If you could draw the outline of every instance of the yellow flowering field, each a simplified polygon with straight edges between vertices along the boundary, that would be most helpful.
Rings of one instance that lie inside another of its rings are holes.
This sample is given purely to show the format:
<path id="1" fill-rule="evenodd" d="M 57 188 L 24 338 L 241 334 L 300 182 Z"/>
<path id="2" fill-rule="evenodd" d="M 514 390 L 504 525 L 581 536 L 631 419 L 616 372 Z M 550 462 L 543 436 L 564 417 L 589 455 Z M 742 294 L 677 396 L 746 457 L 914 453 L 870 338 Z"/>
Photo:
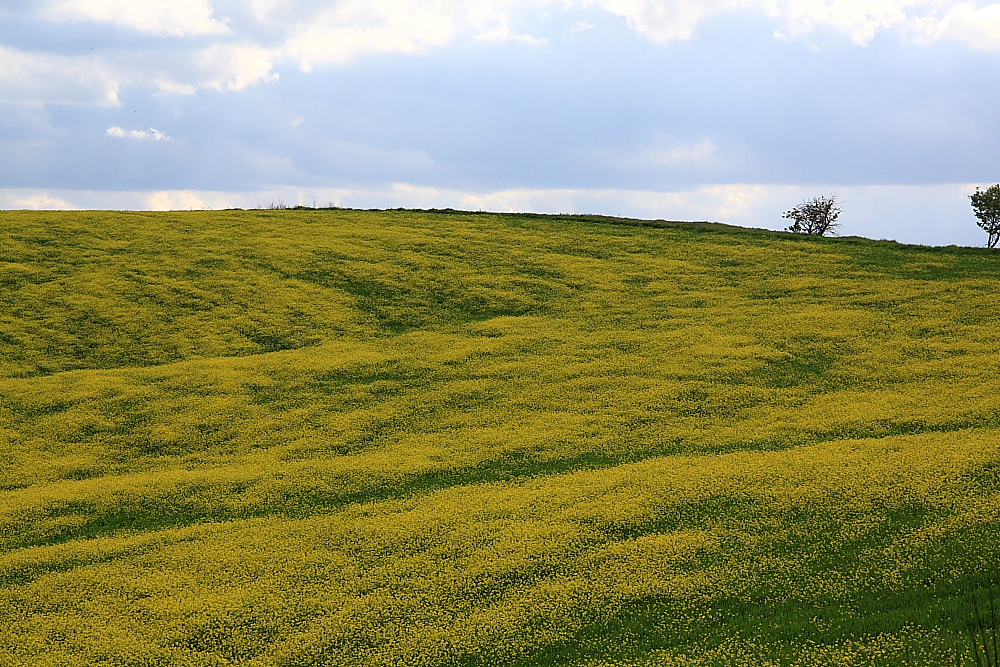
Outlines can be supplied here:
<path id="1" fill-rule="evenodd" d="M 984 250 L 909 246 L 854 238 L 824 239 L 712 225 L 567 216 L 307 209 L 164 213 L 0 211 L 0 666 L 531 666 L 628 667 L 973 665 L 971 642 L 958 632 L 969 613 L 969 591 L 997 580 L 1000 546 L 1000 255 Z"/>

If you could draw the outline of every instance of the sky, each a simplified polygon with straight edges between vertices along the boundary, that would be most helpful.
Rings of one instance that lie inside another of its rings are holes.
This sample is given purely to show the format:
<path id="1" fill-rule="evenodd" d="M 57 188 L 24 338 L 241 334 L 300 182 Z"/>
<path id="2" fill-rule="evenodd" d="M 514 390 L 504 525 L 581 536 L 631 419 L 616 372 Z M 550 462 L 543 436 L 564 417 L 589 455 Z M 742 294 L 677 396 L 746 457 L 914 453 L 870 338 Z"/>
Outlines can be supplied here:
<path id="1" fill-rule="evenodd" d="M 927 244 L 983 245 L 987 236 L 976 226 L 967 195 L 1000 177 L 1000 3 L 917 0 L 0 0 L 0 208 L 202 209 L 286 204 L 586 213 L 680 220 L 711 220 L 776 230 L 788 224 L 781 214 L 807 198 L 835 195 L 842 202 L 841 233 Z"/>

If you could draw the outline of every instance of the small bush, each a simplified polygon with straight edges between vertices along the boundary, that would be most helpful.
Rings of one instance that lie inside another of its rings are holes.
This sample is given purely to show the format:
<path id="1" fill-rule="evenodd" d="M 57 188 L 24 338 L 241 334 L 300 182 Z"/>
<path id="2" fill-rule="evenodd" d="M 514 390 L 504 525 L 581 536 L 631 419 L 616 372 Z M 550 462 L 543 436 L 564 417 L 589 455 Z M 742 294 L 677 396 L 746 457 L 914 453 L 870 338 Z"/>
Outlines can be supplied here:
<path id="1" fill-rule="evenodd" d="M 834 195 L 829 198 L 822 196 L 804 201 L 798 206 L 784 213 L 783 218 L 793 220 L 793 224 L 786 228 L 790 232 L 802 234 L 822 236 L 833 232 L 839 225 L 837 220 L 841 212 Z"/>

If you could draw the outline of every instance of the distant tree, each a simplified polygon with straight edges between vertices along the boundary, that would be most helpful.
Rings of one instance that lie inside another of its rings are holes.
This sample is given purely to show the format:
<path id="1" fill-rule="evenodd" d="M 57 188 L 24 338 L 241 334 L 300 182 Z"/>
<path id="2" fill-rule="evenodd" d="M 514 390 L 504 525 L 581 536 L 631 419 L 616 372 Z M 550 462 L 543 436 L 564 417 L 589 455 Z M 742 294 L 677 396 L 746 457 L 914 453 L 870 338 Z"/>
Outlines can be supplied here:
<path id="1" fill-rule="evenodd" d="M 840 208 L 837 204 L 836 196 L 825 197 L 821 196 L 810 200 L 806 200 L 798 206 L 784 213 L 783 218 L 793 220 L 792 224 L 785 229 L 795 233 L 822 236 L 828 233 L 832 233 L 839 225 L 837 220 L 841 212 Z"/>
<path id="2" fill-rule="evenodd" d="M 977 223 L 988 235 L 987 247 L 994 248 L 1000 240 L 1000 184 L 996 184 L 981 192 L 977 186 L 976 192 L 970 195 L 971 204 L 978 219 Z"/>

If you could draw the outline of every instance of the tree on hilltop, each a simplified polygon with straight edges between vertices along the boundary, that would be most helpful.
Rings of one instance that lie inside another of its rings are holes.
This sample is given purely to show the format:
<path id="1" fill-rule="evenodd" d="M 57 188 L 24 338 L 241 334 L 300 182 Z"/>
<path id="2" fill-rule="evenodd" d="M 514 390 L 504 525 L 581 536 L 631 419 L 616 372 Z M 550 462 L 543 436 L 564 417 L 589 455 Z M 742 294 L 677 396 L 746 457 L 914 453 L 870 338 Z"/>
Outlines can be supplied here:
<path id="1" fill-rule="evenodd" d="M 822 196 L 810 200 L 806 200 L 798 206 L 784 213 L 782 217 L 794 221 L 786 230 L 795 233 L 822 236 L 828 233 L 832 233 L 839 225 L 837 221 L 842 209 L 837 205 L 836 195 L 828 197 Z"/>
<path id="2" fill-rule="evenodd" d="M 1000 184 L 996 184 L 982 191 L 977 187 L 976 192 L 970 195 L 971 204 L 978 219 L 977 223 L 988 235 L 987 248 L 994 248 L 1000 240 Z"/>

